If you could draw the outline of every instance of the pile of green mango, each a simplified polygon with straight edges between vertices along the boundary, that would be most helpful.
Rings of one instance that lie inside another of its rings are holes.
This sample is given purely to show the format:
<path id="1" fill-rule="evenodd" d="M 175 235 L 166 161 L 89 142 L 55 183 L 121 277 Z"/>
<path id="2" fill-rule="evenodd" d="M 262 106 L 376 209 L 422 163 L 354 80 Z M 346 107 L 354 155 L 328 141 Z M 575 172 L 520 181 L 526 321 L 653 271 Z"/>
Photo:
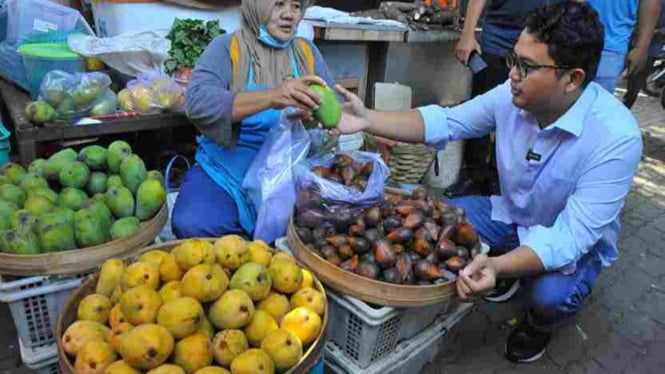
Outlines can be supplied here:
<path id="1" fill-rule="evenodd" d="M 27 169 L 16 163 L 8 163 L 0 169 L 0 252 L 28 255 L 62 251 L 93 246 L 134 235 L 139 230 L 140 222 L 151 219 L 162 207 L 166 199 L 163 174 L 157 170 L 147 171 L 143 160 L 133 152 L 129 144 L 123 141 L 115 141 L 107 148 L 97 145 L 87 146 L 78 152 L 70 148 L 64 149 L 45 159 L 34 160 Z"/>

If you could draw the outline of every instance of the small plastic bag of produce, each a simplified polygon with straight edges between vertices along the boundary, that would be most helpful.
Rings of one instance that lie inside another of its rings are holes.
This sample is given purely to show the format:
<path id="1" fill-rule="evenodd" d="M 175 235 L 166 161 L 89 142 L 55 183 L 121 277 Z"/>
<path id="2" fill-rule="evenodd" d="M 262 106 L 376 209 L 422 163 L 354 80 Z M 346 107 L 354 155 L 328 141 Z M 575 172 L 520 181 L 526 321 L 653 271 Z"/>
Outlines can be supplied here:
<path id="1" fill-rule="evenodd" d="M 56 110 L 56 119 L 69 120 L 75 118 L 90 115 L 91 110 L 100 102 L 104 103 L 105 114 L 110 114 L 115 112 L 115 107 L 110 108 L 111 102 L 111 95 L 115 96 L 110 88 L 111 80 L 108 75 L 99 72 L 83 73 L 77 73 L 73 74 L 58 70 L 54 70 L 47 73 L 41 84 L 39 99 L 45 101 Z"/>
<path id="2" fill-rule="evenodd" d="M 353 221 L 365 208 L 382 204 L 384 199 L 385 182 L 390 174 L 389 168 L 385 165 L 379 154 L 364 152 L 350 152 L 331 155 L 308 160 L 297 165 L 295 169 L 298 213 L 296 217 L 299 226 L 313 228 L 323 226 L 333 226 L 339 228 L 348 227 Z"/>
<path id="3" fill-rule="evenodd" d="M 254 234 L 254 238 L 270 243 L 286 234 L 290 217 L 296 202 L 294 167 L 306 159 L 311 145 L 311 138 L 300 120 L 293 120 L 288 117 L 294 112 L 290 109 L 285 109 L 282 113 L 279 124 L 273 128 L 251 165 L 243 181 L 243 187 L 250 198 L 257 213 Z"/>
<path id="4" fill-rule="evenodd" d="M 184 110 L 185 97 L 183 88 L 168 76 L 157 71 L 153 71 L 139 74 L 137 78 L 127 83 L 127 87 L 118 93 L 118 97 L 120 108 L 124 111 L 137 111 L 143 114 L 157 113 L 163 111 L 180 111 Z"/>

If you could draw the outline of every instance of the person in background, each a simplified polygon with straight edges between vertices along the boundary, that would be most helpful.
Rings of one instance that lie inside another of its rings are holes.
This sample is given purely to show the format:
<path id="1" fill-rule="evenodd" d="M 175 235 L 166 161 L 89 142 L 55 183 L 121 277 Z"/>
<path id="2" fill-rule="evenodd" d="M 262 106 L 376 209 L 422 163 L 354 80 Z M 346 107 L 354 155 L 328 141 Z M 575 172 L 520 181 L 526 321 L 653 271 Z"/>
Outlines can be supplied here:
<path id="1" fill-rule="evenodd" d="M 331 86 L 335 83 L 319 51 L 310 41 L 294 36 L 310 0 L 242 0 L 243 27 L 234 33 L 219 36 L 206 48 L 194 71 L 186 95 L 186 112 L 190 120 L 203 135 L 198 138 L 199 146 L 196 155 L 197 164 L 187 172 L 174 207 L 171 225 L 177 238 L 202 237 L 218 237 L 229 234 L 251 235 L 254 228 L 256 212 L 242 188 L 242 180 L 272 128 L 278 124 L 281 108 L 298 107 L 308 118 L 320 103 L 321 97 L 307 86 L 312 83 Z"/>
<path id="2" fill-rule="evenodd" d="M 637 120 L 619 100 L 593 81 L 603 49 L 603 28 L 597 13 L 587 4 L 575 1 L 565 1 L 538 9 L 529 17 L 516 45 L 506 56 L 511 79 L 484 94 L 453 108 L 432 105 L 405 112 L 379 112 L 366 109 L 358 97 L 338 86 L 347 103 L 338 130 L 343 133 L 362 131 L 399 141 L 428 144 L 439 149 L 445 148 L 447 142 L 484 136 L 491 132 L 496 132 L 497 162 L 502 195 L 498 196 L 469 196 L 450 199 L 449 204 L 462 207 L 494 257 L 478 254 L 459 274 L 456 284 L 458 295 L 463 299 L 478 298 L 495 287 L 498 278 L 523 278 L 526 285 L 525 314 L 506 340 L 505 353 L 509 360 L 517 362 L 533 362 L 543 355 L 556 326 L 582 309 L 602 270 L 618 259 L 619 217 L 642 154 L 642 137 Z"/>
<path id="3" fill-rule="evenodd" d="M 604 49 L 596 78 L 596 82 L 612 93 L 614 92 L 617 82 L 621 76 L 628 78 L 638 73 L 644 69 L 648 55 L 652 37 L 660 16 L 661 0 L 586 0 L 598 13 L 605 28 Z M 630 40 L 635 26 L 637 26 L 634 47 L 629 51 Z"/>
<path id="4" fill-rule="evenodd" d="M 455 50 L 456 57 L 461 63 L 466 65 L 472 53 L 479 53 L 488 67 L 473 75 L 471 98 L 475 97 L 484 93 L 504 82 L 508 77 L 509 71 L 506 66 L 505 55 L 507 51 L 512 50 L 523 28 L 526 17 L 528 13 L 541 6 L 557 2 L 557 0 L 468 0 L 464 27 Z M 489 135 L 480 138 L 470 139 L 465 142 L 464 159 L 464 167 L 458 183 L 448 188 L 447 193 L 450 196 L 477 194 L 489 195 L 497 192 L 497 182 L 496 169 L 493 160 L 492 144 Z M 476 40 L 476 29 L 482 16 L 485 11 L 480 39 Z"/>
<path id="5" fill-rule="evenodd" d="M 639 94 L 641 89 L 645 88 L 647 79 L 657 58 L 664 55 L 665 39 L 665 0 L 661 0 L 661 10 L 660 19 L 650 45 L 648 57 L 645 64 L 645 68 L 627 79 L 627 90 L 623 97 L 624 104 L 631 109 Z"/>

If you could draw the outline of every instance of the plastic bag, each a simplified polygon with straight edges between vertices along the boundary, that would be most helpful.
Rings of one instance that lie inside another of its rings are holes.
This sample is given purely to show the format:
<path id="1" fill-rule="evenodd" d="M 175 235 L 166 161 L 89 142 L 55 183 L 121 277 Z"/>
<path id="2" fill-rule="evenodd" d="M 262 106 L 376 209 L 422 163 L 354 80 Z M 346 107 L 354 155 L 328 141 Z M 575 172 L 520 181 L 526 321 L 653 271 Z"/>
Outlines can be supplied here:
<path id="1" fill-rule="evenodd" d="M 120 108 L 125 111 L 137 111 L 143 114 L 155 113 L 162 111 L 180 111 L 184 110 L 185 98 L 183 88 L 168 76 L 157 71 L 138 74 L 137 78 L 127 83 L 127 88 L 122 90 L 118 94 Z"/>
<path id="2" fill-rule="evenodd" d="M 103 109 L 104 114 L 113 114 L 116 108 L 113 104 L 115 100 L 115 96 L 110 88 L 111 80 L 107 74 L 97 72 L 72 74 L 54 69 L 46 74 L 41 84 L 40 89 L 39 99 L 48 102 L 56 111 L 56 119 L 69 120 L 78 117 L 89 115 L 93 108 Z"/>
<path id="3" fill-rule="evenodd" d="M 344 228 L 349 226 L 364 209 L 382 204 L 384 200 L 385 182 L 391 173 L 379 154 L 363 152 L 353 152 L 349 153 L 338 153 L 333 156 L 329 155 L 323 158 L 311 159 L 295 166 L 298 215 L 297 213 L 296 219 L 299 226 L 314 228 L 319 227 L 329 227 Z M 366 168 L 371 171 L 365 183 L 361 183 L 363 188 L 347 185 L 322 176 L 320 170 L 329 170 L 340 158 L 349 156 L 356 166 Z"/>
<path id="4" fill-rule="evenodd" d="M 270 243 L 286 234 L 289 220 L 296 200 L 294 166 L 306 159 L 311 145 L 310 137 L 300 120 L 289 120 L 288 115 L 293 112 L 288 109 L 283 111 L 278 125 L 273 128 L 250 167 L 243 181 L 243 186 L 250 198 L 257 212 L 257 216 L 254 234 L 254 238 Z"/>
<path id="5" fill-rule="evenodd" d="M 73 51 L 87 57 L 97 57 L 110 67 L 125 75 L 132 76 L 142 73 L 160 69 L 167 58 L 170 47 L 170 41 L 165 38 L 165 33 L 154 31 L 147 31 L 136 33 L 129 33 L 107 38 L 99 38 L 87 35 L 76 35 L 69 38 L 68 45 Z"/>

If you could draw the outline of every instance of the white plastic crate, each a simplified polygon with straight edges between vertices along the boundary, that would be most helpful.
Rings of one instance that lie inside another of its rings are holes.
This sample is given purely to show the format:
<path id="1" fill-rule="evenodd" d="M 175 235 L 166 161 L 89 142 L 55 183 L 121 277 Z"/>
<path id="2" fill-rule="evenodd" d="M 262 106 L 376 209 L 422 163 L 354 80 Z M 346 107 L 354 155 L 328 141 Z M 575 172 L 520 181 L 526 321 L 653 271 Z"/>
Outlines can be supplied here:
<path id="1" fill-rule="evenodd" d="M 328 328 L 327 341 L 333 343 L 356 365 L 362 368 L 367 367 L 387 356 L 392 354 L 398 344 L 415 336 L 432 324 L 438 316 L 447 313 L 450 305 L 449 301 L 440 304 L 411 308 L 373 307 L 362 301 L 352 297 L 340 295 L 328 290 L 328 294 L 331 328 Z"/>
<path id="2" fill-rule="evenodd" d="M 327 341 L 325 349 L 325 362 L 328 369 L 334 373 L 343 374 L 410 374 L 419 373 L 423 367 L 434 360 L 438 352 L 440 339 L 466 315 L 470 311 L 472 304 L 460 304 L 454 311 L 445 316 L 441 316 L 429 327 L 413 338 L 398 345 L 389 355 L 365 368 L 359 366 L 352 360 L 337 346 L 333 342 Z"/>
<path id="3" fill-rule="evenodd" d="M 411 338 L 421 332 L 439 316 L 448 312 L 450 305 L 450 301 L 422 307 L 412 308 L 397 308 L 381 306 L 373 307 L 362 301 L 352 297 L 338 294 L 331 290 L 327 289 L 330 316 L 329 320 L 330 327 L 327 334 L 327 340 L 334 343 L 351 360 L 360 367 L 366 367 L 392 353 L 399 343 Z M 292 253 L 285 238 L 279 238 L 275 244 L 277 248 L 288 253 Z"/>
<path id="4" fill-rule="evenodd" d="M 55 342 L 55 332 L 58 316 L 73 291 L 80 286 L 85 275 L 63 278 L 42 276 L 25 278 L 8 281 L 0 277 L 0 302 L 7 303 L 14 321 L 19 339 L 26 348 L 33 348 L 51 345 Z"/>
<path id="5" fill-rule="evenodd" d="M 58 358 L 57 353 L 57 347 L 55 343 L 50 345 L 36 348 L 26 348 L 19 338 L 19 346 L 21 358 L 25 366 L 39 374 L 59 374 Z"/>

